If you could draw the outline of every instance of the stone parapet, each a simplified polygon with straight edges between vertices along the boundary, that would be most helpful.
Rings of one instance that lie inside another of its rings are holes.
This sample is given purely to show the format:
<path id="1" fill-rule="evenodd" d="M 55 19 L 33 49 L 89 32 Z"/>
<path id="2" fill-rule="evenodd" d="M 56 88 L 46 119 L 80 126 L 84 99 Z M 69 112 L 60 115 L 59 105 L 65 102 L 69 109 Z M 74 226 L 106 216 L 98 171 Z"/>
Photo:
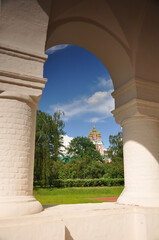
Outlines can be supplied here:
<path id="1" fill-rule="evenodd" d="M 159 238 L 159 230 L 158 226 L 159 220 L 159 208 L 148 208 L 124 205 L 113 203 L 95 203 L 91 204 L 77 204 L 69 205 L 47 206 L 43 212 L 29 216 L 25 216 L 10 218 L 0 218 L 0 239 L 15 240 L 19 239 L 28 240 L 41 240 L 45 239 L 50 240 L 54 239 L 57 240 L 105 240 L 128 240 L 153 240 Z"/>

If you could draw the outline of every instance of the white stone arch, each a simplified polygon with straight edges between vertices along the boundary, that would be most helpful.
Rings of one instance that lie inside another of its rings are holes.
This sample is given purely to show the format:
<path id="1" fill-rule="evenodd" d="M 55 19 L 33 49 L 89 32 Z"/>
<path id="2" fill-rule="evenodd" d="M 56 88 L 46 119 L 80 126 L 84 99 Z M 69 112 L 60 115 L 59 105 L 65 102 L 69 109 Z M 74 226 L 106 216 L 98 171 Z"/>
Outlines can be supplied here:
<path id="1" fill-rule="evenodd" d="M 133 68 L 129 51 L 129 49 L 118 39 L 107 29 L 97 23 L 92 21 L 92 22 L 87 19 L 66 19 L 66 20 L 55 22 L 53 26 L 52 25 L 48 27 L 48 34 L 46 42 L 46 50 L 51 47 L 60 44 L 72 44 L 84 48 L 98 57 L 105 66 L 110 74 L 115 89 L 117 88 L 133 77 Z M 54 25 L 56 26 L 54 29 Z M 51 32 L 50 27 L 52 30 Z"/>
<path id="2" fill-rule="evenodd" d="M 32 187 L 34 148 L 34 140 L 32 135 L 35 131 L 35 112 L 46 81 L 43 77 L 43 65 L 46 59 L 43 51 L 52 46 L 63 43 L 71 43 L 86 48 L 100 59 L 109 71 L 114 84 L 115 111 L 113 113 L 117 122 L 123 126 L 124 132 L 124 152 L 126 188 L 119 201 L 120 203 L 147 206 L 159 206 L 159 166 L 158 162 L 159 156 L 158 150 L 159 114 L 159 70 L 158 66 L 159 58 L 159 30 L 158 26 L 159 22 L 158 14 L 159 6 L 158 2 L 154 0 L 131 1 L 121 1 L 103 0 L 99 2 L 95 0 L 81 0 L 55 1 L 29 0 L 25 1 L 19 0 L 2 0 L 0 31 L 0 111 L 0 135 L 1 143 L 0 156 L 1 164 L 0 187 L 0 216 L 24 215 L 41 211 L 42 207 L 32 196 Z M 17 129 L 18 119 L 21 119 L 21 128 Z M 48 3 L 52 4 L 51 8 Z"/>
<path id="3" fill-rule="evenodd" d="M 140 52 L 140 43 L 142 36 L 139 35 L 139 39 L 136 40 L 136 35 L 134 38 L 138 43 L 137 52 L 127 43 L 122 39 L 117 37 L 117 33 L 111 31 L 105 26 L 93 20 L 86 18 L 75 18 L 65 18 L 55 21 L 51 21 L 48 27 L 48 31 L 46 43 L 46 49 L 58 44 L 73 44 L 85 48 L 99 58 L 109 72 L 113 82 L 115 90 L 113 94 L 115 101 L 116 110 L 113 113 L 117 121 L 123 127 L 124 133 L 125 188 L 118 201 L 120 203 L 148 206 L 158 206 L 159 193 L 158 195 L 159 181 L 155 184 L 151 173 L 154 172 L 154 179 L 158 177 L 159 165 L 158 167 L 159 157 L 156 145 L 153 149 L 151 143 L 159 138 L 158 113 L 155 109 L 157 106 L 155 103 L 149 104 L 149 97 L 148 88 L 151 87 L 155 100 L 159 101 L 157 83 L 151 83 L 147 78 L 143 78 L 144 74 L 142 74 L 142 78 L 138 66 L 138 60 L 147 61 L 147 59 L 142 59 L 142 56 Z M 145 27 L 142 21 L 140 30 Z M 143 168 L 146 172 L 142 175 Z M 147 135 L 146 131 L 147 127 L 149 130 Z M 150 46 L 149 52 L 152 51 Z M 153 195 L 156 197 L 149 197 Z M 156 53 L 154 57 L 156 58 Z M 155 86 L 157 87 L 155 91 Z"/>

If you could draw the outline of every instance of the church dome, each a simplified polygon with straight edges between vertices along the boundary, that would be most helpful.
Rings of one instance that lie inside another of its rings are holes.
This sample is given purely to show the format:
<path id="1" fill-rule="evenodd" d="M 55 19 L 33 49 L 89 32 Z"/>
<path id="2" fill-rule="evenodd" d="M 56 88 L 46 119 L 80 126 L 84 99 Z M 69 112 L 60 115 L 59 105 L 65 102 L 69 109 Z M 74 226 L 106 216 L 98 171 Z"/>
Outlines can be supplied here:
<path id="1" fill-rule="evenodd" d="M 100 131 L 98 131 L 97 136 L 97 137 L 101 137 L 101 135 Z"/>
<path id="2" fill-rule="evenodd" d="M 91 130 L 88 136 L 90 137 L 94 135 L 93 134 Z"/>

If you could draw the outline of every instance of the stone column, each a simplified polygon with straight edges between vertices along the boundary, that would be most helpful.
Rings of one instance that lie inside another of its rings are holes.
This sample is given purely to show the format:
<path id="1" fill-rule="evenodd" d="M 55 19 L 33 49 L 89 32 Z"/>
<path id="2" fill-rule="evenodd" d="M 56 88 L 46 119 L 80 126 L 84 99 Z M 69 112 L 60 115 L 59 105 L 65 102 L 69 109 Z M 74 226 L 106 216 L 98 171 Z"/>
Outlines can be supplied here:
<path id="1" fill-rule="evenodd" d="M 159 88 L 158 84 L 150 82 L 146 82 L 138 79 L 139 80 L 134 80 L 117 91 L 114 92 L 113 95 L 116 101 L 116 109 L 113 113 L 117 122 L 120 123 L 123 129 L 124 158 L 125 187 L 123 191 L 118 200 L 118 203 L 129 204 L 152 207 L 159 207 L 159 134 L 159 112 L 158 93 Z M 150 88 L 152 95 L 148 94 Z"/>
<path id="2" fill-rule="evenodd" d="M 36 110 L 37 106 L 32 102 L 26 99 L 21 96 L 14 95 L 8 92 L 4 94 L 0 94 L 0 216 L 9 216 L 30 214 L 42 211 L 42 206 L 33 196 L 33 179 L 34 157 L 34 149 L 36 114 Z"/>
<path id="3" fill-rule="evenodd" d="M 43 64 L 46 59 L 46 55 L 37 55 L 7 47 L 0 46 L 0 123 L 0 217 L 27 215 L 39 212 L 42 210 L 42 205 L 33 197 L 33 179 L 35 138 L 36 114 L 37 106 L 47 79 L 39 77 L 41 76 L 36 73 L 41 71 Z M 18 69 L 19 64 L 21 68 L 18 73 Z"/>
<path id="4" fill-rule="evenodd" d="M 49 18 L 47 14 L 51 1 L 47 1 L 46 5 L 40 1 L 34 0 L 29 0 L 25 1 L 19 0 L 2 1 L 0 20 L 0 217 L 17 216 L 35 213 L 42 210 L 42 206 L 33 196 L 33 177 L 34 155 L 35 123 L 36 125 L 36 111 L 38 107 L 38 103 L 42 94 L 46 81 L 43 77 L 43 66 L 47 58 L 44 53 L 48 22 Z"/>

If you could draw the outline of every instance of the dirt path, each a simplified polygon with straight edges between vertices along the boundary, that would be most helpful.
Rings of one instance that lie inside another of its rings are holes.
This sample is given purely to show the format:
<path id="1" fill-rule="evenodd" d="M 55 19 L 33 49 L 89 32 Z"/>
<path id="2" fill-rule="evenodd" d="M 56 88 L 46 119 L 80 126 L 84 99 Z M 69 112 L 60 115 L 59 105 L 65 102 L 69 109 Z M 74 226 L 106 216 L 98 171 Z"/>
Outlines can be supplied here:
<path id="1" fill-rule="evenodd" d="M 119 197 L 101 197 L 97 198 L 89 198 L 92 200 L 98 200 L 104 202 L 102 201 L 111 202 L 116 202 L 118 198 Z"/>

